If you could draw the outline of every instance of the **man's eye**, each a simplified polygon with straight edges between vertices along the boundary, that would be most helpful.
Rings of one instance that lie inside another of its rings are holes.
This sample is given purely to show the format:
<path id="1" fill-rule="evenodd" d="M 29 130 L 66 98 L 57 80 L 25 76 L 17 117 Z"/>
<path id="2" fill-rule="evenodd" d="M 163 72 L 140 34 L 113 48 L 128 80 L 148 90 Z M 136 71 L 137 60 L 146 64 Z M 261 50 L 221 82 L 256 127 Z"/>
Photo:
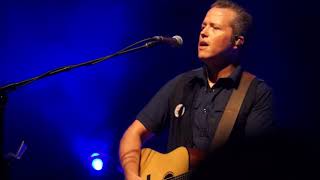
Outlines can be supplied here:
<path id="1" fill-rule="evenodd" d="M 217 30 L 221 28 L 220 27 L 214 26 L 213 28 Z"/>

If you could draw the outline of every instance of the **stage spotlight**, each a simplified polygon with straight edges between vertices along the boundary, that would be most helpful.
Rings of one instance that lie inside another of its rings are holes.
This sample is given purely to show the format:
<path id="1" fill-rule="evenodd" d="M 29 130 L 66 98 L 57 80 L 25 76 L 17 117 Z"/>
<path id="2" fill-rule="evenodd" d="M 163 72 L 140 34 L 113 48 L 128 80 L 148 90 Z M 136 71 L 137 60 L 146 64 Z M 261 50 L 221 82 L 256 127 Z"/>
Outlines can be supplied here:
<path id="1" fill-rule="evenodd" d="M 92 162 L 92 166 L 95 170 L 100 171 L 103 167 L 103 161 L 102 160 L 97 158 L 98 159 L 94 159 Z"/>
<path id="2" fill-rule="evenodd" d="M 103 166 L 103 162 L 101 158 L 99 153 L 94 153 L 91 155 L 92 159 L 92 164 L 91 162 L 92 167 L 94 170 L 98 171 L 102 170 Z"/>

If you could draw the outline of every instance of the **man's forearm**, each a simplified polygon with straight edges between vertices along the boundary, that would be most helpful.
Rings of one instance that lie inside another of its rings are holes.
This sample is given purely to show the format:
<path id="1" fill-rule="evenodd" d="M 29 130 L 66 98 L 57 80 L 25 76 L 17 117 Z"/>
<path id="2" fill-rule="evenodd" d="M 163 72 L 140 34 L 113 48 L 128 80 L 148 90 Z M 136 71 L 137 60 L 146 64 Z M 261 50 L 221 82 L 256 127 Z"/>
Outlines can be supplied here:
<path id="1" fill-rule="evenodd" d="M 134 175 L 138 175 L 140 156 L 141 140 L 138 135 L 129 131 L 126 131 L 122 138 L 120 142 L 120 148 L 119 152 L 120 160 L 122 166 L 126 177 Z"/>

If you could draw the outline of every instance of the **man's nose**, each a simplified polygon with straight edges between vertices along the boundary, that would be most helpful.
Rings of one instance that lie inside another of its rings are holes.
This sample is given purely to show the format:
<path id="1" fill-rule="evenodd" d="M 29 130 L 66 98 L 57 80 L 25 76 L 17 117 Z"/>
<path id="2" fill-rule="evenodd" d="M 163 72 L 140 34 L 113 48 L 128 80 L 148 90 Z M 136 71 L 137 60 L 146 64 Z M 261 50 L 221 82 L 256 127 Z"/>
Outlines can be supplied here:
<path id="1" fill-rule="evenodd" d="M 207 28 L 206 27 L 202 29 L 200 33 L 201 38 L 207 37 L 208 35 Z"/>

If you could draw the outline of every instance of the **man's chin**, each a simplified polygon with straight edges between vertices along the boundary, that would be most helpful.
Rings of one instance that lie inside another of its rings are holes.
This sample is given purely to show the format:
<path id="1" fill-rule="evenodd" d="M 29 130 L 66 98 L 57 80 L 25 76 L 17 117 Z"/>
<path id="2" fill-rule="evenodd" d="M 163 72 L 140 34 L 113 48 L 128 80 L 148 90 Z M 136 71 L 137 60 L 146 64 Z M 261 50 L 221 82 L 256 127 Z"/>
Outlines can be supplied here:
<path id="1" fill-rule="evenodd" d="M 206 60 L 208 57 L 203 54 L 198 53 L 198 59 L 202 61 Z"/>

